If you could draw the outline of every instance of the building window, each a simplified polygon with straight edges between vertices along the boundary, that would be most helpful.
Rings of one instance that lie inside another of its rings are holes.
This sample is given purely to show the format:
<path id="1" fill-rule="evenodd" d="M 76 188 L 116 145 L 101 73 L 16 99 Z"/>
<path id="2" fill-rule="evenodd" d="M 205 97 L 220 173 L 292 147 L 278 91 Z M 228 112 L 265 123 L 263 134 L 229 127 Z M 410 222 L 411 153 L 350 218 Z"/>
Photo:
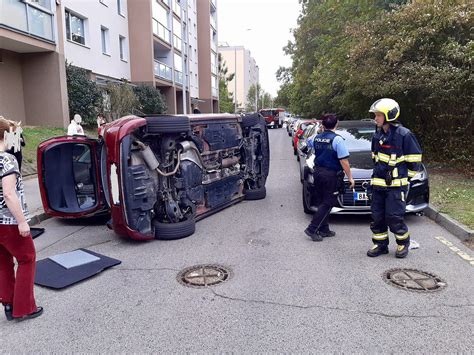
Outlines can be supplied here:
<path id="1" fill-rule="evenodd" d="M 120 54 L 120 58 L 121 60 L 125 61 L 127 60 L 126 53 L 126 41 L 125 37 L 121 36 L 119 36 L 119 42 Z"/>
<path id="2" fill-rule="evenodd" d="M 67 10 L 65 12 L 66 32 L 66 36 L 68 40 L 84 45 L 85 45 L 85 19 L 78 16 L 74 14 Z"/>
<path id="3" fill-rule="evenodd" d="M 125 15 L 124 12 L 123 4 L 123 0 L 117 0 L 117 4 L 118 14 L 122 15 L 123 16 Z"/>
<path id="4" fill-rule="evenodd" d="M 101 27 L 101 34 L 102 52 L 104 54 L 109 54 L 109 31 L 107 28 L 103 27 Z"/>

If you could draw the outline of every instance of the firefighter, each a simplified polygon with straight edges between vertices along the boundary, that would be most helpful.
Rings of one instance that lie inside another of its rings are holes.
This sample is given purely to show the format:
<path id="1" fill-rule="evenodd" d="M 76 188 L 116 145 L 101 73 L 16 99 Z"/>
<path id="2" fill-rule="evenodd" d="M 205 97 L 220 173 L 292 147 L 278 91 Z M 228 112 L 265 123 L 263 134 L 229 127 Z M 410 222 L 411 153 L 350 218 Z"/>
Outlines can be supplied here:
<path id="1" fill-rule="evenodd" d="M 323 133 L 317 135 L 314 139 L 313 146 L 315 154 L 314 164 L 315 164 L 314 180 L 315 188 L 314 194 L 318 205 L 318 211 L 314 214 L 311 222 L 304 232 L 314 241 L 322 241 L 324 237 L 330 237 L 335 236 L 335 232 L 329 229 L 328 218 L 332 207 L 336 205 L 338 192 L 344 184 L 344 173 L 347 175 L 350 188 L 354 188 L 354 182 L 351 172 L 349 162 L 349 153 L 344 143 L 344 139 L 333 131 L 336 130 L 338 122 L 337 116 L 333 114 L 326 114 L 322 118 Z"/>
<path id="2" fill-rule="evenodd" d="M 372 218 L 371 229 L 373 233 L 372 239 L 374 246 L 366 253 L 370 257 L 376 257 L 382 254 L 387 254 L 389 241 L 388 234 L 388 227 L 395 236 L 398 245 L 395 256 L 400 259 L 406 257 L 409 251 L 410 237 L 407 226 L 404 221 L 407 192 L 410 179 L 421 169 L 422 151 L 413 133 L 398 122 L 400 114 L 400 107 L 394 99 L 384 98 L 374 102 L 368 111 L 374 113 L 377 131 L 372 140 L 372 156 L 374 163 L 373 173 L 371 181 L 371 204 Z"/>

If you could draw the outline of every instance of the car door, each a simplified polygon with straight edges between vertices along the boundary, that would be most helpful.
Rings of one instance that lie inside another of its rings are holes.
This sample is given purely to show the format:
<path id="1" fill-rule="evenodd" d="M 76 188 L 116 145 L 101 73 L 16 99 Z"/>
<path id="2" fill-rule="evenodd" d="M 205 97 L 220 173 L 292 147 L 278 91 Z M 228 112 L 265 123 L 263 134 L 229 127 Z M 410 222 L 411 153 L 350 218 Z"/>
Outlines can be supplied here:
<path id="1" fill-rule="evenodd" d="M 105 166 L 105 150 L 101 141 L 83 136 L 64 136 L 50 139 L 41 143 L 37 151 L 38 179 L 42 201 L 45 212 L 52 216 L 67 218 L 90 216 L 99 213 L 107 211 L 109 205 L 106 201 L 108 188 L 102 184 L 101 166 Z"/>

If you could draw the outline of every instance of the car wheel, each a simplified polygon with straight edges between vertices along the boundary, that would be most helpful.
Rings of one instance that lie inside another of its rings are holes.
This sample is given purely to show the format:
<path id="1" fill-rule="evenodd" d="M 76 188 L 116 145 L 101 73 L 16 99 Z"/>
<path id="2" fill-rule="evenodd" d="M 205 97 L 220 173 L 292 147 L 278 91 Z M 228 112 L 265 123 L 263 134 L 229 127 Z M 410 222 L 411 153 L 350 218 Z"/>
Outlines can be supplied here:
<path id="1" fill-rule="evenodd" d="M 245 201 L 246 200 L 257 200 L 264 199 L 266 196 L 266 189 L 264 185 L 263 187 L 253 190 L 244 190 Z"/>
<path id="2" fill-rule="evenodd" d="M 293 152 L 295 156 L 297 155 L 297 150 L 295 148 L 293 149 Z M 293 146 L 294 147 L 294 146 Z"/>
<path id="3" fill-rule="evenodd" d="M 298 153 L 297 155 L 297 161 L 299 162 L 300 161 L 300 157 Z"/>
<path id="4" fill-rule="evenodd" d="M 302 192 L 303 208 L 305 213 L 309 214 L 313 214 L 314 212 L 310 209 L 311 203 L 311 197 L 310 184 L 305 180 L 303 181 Z"/>
<path id="5" fill-rule="evenodd" d="M 260 118 L 258 114 L 251 114 L 253 115 L 244 116 L 242 119 L 241 126 L 244 127 L 250 127 L 255 125 L 259 123 L 260 122 Z"/>
<path id="6" fill-rule="evenodd" d="M 291 132 L 288 132 L 288 136 L 291 137 Z"/>
<path id="7" fill-rule="evenodd" d="M 282 128 L 282 124 L 280 124 L 279 123 L 278 128 Z"/>
<path id="8" fill-rule="evenodd" d="M 147 117 L 147 133 L 179 133 L 186 132 L 190 131 L 190 122 L 189 117 L 182 116 L 174 117 L 161 116 L 157 117 Z"/>
<path id="9" fill-rule="evenodd" d="M 159 222 L 155 220 L 154 223 L 155 235 L 155 239 L 162 240 L 174 240 L 183 238 L 187 237 L 191 235 L 195 232 L 195 219 L 193 215 L 184 220 L 180 222 L 174 223 L 165 223 Z"/>

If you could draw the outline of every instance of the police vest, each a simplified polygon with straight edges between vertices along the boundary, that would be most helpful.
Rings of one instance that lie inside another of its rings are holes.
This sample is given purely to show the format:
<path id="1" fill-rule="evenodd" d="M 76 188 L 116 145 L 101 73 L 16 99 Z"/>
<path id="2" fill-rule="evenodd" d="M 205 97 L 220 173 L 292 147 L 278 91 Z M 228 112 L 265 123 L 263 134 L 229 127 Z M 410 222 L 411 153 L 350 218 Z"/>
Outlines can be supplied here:
<path id="1" fill-rule="evenodd" d="M 333 148 L 333 141 L 337 134 L 331 131 L 326 131 L 321 134 L 318 134 L 314 139 L 314 149 L 316 157 L 315 158 L 315 165 L 320 167 L 324 167 L 331 170 L 338 171 L 342 170 L 342 167 L 338 158 L 337 153 Z"/>
<path id="2" fill-rule="evenodd" d="M 375 164 L 371 184 L 375 187 L 399 187 L 408 185 L 411 178 L 416 175 L 417 171 L 421 170 L 422 151 L 416 139 L 410 130 L 402 126 L 390 125 L 389 131 L 386 133 L 381 129 L 373 136 L 372 143 L 372 157 Z M 388 186 L 385 179 L 388 172 L 392 175 L 392 180 Z"/>

